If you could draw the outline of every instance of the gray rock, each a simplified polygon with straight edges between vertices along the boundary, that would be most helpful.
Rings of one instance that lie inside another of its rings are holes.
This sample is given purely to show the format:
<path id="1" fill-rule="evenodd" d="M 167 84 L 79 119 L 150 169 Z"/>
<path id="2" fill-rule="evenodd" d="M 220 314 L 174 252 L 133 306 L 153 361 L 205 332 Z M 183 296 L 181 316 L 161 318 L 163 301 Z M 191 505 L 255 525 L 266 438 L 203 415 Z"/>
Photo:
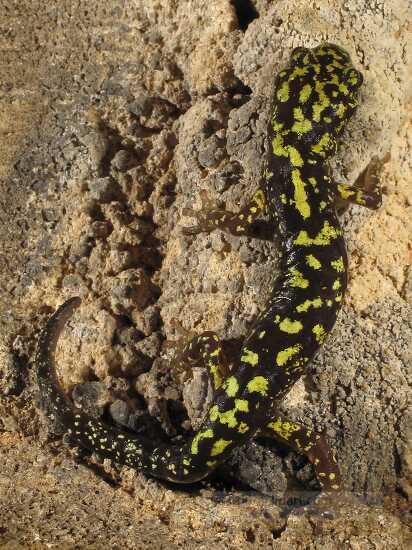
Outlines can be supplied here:
<path id="1" fill-rule="evenodd" d="M 72 393 L 72 399 L 76 406 L 81 408 L 85 413 L 95 418 L 99 418 L 103 413 L 104 409 L 110 402 L 110 396 L 104 384 L 96 381 L 97 382 L 87 382 L 74 386 Z"/>
<path id="2" fill-rule="evenodd" d="M 117 198 L 119 192 L 117 184 L 113 179 L 108 177 L 91 180 L 88 184 L 91 197 L 101 203 L 107 203 Z"/>
<path id="3" fill-rule="evenodd" d="M 129 407 L 125 401 L 120 400 L 116 400 L 109 406 L 109 411 L 114 421 L 123 426 L 128 426 L 129 421 L 130 411 Z"/>

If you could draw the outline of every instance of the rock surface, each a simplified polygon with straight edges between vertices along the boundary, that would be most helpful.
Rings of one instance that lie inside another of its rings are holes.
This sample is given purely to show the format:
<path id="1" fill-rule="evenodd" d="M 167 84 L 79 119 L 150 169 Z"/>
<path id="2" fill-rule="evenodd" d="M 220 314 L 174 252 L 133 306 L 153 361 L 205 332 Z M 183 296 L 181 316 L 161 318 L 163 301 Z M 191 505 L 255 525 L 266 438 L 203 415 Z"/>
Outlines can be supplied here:
<path id="1" fill-rule="evenodd" d="M 66 547 L 187 548 L 405 548 L 412 543 L 407 525 L 412 496 L 411 400 L 412 328 L 412 234 L 411 15 L 406 0 L 316 2 L 247 0 L 83 1 L 58 4 L 10 0 L 2 10 L 1 35 L 0 126 L 3 138 L 0 156 L 0 542 L 2 547 L 42 548 L 53 543 Z M 326 39 L 346 47 L 364 76 L 360 107 L 345 134 L 331 170 L 338 180 L 353 181 L 377 157 L 385 160 L 376 170 L 384 189 L 384 206 L 374 213 L 352 206 L 342 216 L 350 259 L 351 279 L 347 299 L 338 323 L 311 368 L 311 374 L 295 386 L 282 407 L 293 417 L 326 432 L 338 457 L 348 494 L 362 495 L 333 504 L 340 512 L 334 520 L 298 515 L 287 503 L 286 485 L 316 489 L 311 468 L 299 457 L 260 439 L 240 451 L 208 481 L 187 489 L 167 486 L 129 470 L 67 449 L 59 439 L 45 442 L 49 427 L 40 418 L 31 362 L 39 329 L 56 306 L 71 295 L 82 296 L 82 306 L 66 329 L 58 351 L 59 379 L 77 403 L 95 399 L 88 409 L 139 432 L 175 436 L 198 424 L 211 396 L 204 373 L 175 373 L 168 363 L 183 336 L 175 320 L 187 331 L 215 330 L 235 350 L 266 302 L 271 283 L 280 268 L 277 243 L 249 237 L 235 238 L 220 232 L 188 238 L 181 235 L 181 226 L 191 224 L 183 209 L 199 206 L 202 195 L 235 211 L 249 199 L 260 180 L 273 77 L 287 61 L 293 46 L 313 46 Z"/>

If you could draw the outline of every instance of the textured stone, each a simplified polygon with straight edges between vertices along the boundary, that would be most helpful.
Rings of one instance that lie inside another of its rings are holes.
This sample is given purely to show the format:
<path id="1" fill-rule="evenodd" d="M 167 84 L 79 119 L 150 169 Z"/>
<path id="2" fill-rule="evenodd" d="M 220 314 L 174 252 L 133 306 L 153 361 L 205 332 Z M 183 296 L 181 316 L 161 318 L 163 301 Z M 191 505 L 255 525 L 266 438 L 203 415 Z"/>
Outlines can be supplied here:
<path id="1" fill-rule="evenodd" d="M 190 331 L 214 330 L 237 346 L 265 305 L 280 264 L 277 242 L 215 234 L 184 238 L 179 226 L 190 223 L 182 208 L 200 207 L 200 192 L 234 212 L 245 204 L 259 183 L 262 172 L 273 79 L 296 46 L 313 46 L 326 39 L 346 46 L 365 78 L 359 110 L 342 138 L 343 146 L 331 164 L 335 180 L 352 182 L 377 154 L 380 158 L 391 148 L 391 157 L 378 174 L 385 191 L 383 207 L 374 214 L 352 206 L 342 217 L 350 258 L 350 285 L 346 303 L 334 332 L 313 364 L 312 375 L 296 386 L 282 406 L 293 418 L 325 430 L 341 465 L 346 488 L 377 504 L 386 493 L 388 505 L 406 524 L 411 492 L 410 403 L 411 326 L 410 269 L 412 131 L 407 125 L 411 51 L 406 0 L 367 2 L 363 0 L 306 2 L 302 0 L 227 2 L 216 0 L 182 2 L 80 1 L 76 8 L 11 1 L 4 12 L 5 44 L 2 50 L 0 121 L 5 136 L 0 153 L 0 341 L 18 343 L 0 368 L 0 416 L 3 420 L 0 438 L 0 543 L 9 547 L 82 546 L 141 548 L 331 548 L 341 547 L 408 548 L 411 544 L 407 528 L 387 509 L 362 503 L 337 501 L 341 516 L 327 523 L 320 518 L 280 517 L 285 478 L 311 484 L 310 469 L 257 442 L 242 450 L 199 491 L 177 489 L 123 469 L 120 477 L 108 464 L 90 471 L 72 458 L 61 442 L 45 444 L 45 426 L 34 413 L 36 386 L 30 366 L 39 329 L 50 312 L 67 297 L 80 290 L 84 302 L 63 333 L 56 357 L 58 376 L 67 392 L 76 384 L 103 383 L 113 398 L 138 406 L 127 424 L 154 439 L 158 434 L 144 409 L 157 418 L 170 436 L 191 426 L 180 401 L 181 388 L 166 361 L 154 360 L 160 339 L 177 339 L 176 320 Z M 206 403 L 204 374 L 185 384 L 185 399 L 193 425 L 199 422 Z M 139 358 L 130 342 L 121 340 L 127 326 L 136 332 L 147 361 L 144 375 L 130 367 Z M 131 290 L 129 275 L 138 276 L 143 269 L 147 284 L 145 292 Z M 273 497 L 257 496 L 235 487 L 230 480 L 243 483 Z M 126 491 L 120 491 L 104 480 L 108 475 Z"/>

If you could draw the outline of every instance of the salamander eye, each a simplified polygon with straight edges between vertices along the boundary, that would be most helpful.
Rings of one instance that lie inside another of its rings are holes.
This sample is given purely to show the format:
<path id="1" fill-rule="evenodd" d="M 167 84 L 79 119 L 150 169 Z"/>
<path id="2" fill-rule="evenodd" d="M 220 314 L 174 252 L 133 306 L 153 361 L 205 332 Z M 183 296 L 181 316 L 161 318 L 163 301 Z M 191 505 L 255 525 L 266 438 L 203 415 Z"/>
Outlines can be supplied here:
<path id="1" fill-rule="evenodd" d="M 360 72 L 353 68 L 352 68 L 345 70 L 345 75 L 346 81 L 350 86 L 354 88 L 358 88 L 362 85 L 363 81 L 363 76 Z"/>
<path id="2" fill-rule="evenodd" d="M 332 55 L 333 58 L 343 63 L 348 64 L 350 63 L 350 56 L 347 51 L 343 48 L 335 44 L 331 43 L 325 43 L 321 45 L 323 53 Z"/>
<path id="3" fill-rule="evenodd" d="M 307 48 L 301 47 L 297 47 L 292 50 L 291 55 L 291 59 L 294 65 L 304 65 L 305 63 L 304 57 L 307 55 L 309 51 Z"/>

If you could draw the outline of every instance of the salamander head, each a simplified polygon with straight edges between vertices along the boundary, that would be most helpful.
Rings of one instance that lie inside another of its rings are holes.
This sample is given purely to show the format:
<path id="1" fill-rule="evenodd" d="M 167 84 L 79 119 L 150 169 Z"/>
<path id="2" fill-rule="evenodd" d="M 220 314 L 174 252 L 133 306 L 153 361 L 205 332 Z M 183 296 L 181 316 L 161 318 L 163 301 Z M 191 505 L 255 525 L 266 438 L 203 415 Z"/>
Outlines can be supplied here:
<path id="1" fill-rule="evenodd" d="M 273 115 L 273 126 L 275 133 L 280 131 L 287 141 L 291 139 L 301 144 L 300 149 L 306 149 L 306 154 L 315 158 L 323 159 L 335 152 L 336 146 L 336 138 L 343 130 L 345 125 L 358 105 L 357 94 L 363 80 L 362 74 L 355 69 L 347 52 L 336 45 L 326 43 L 311 49 L 300 47 L 292 51 L 290 66 L 280 73 L 276 83 L 275 96 L 275 107 Z"/>

